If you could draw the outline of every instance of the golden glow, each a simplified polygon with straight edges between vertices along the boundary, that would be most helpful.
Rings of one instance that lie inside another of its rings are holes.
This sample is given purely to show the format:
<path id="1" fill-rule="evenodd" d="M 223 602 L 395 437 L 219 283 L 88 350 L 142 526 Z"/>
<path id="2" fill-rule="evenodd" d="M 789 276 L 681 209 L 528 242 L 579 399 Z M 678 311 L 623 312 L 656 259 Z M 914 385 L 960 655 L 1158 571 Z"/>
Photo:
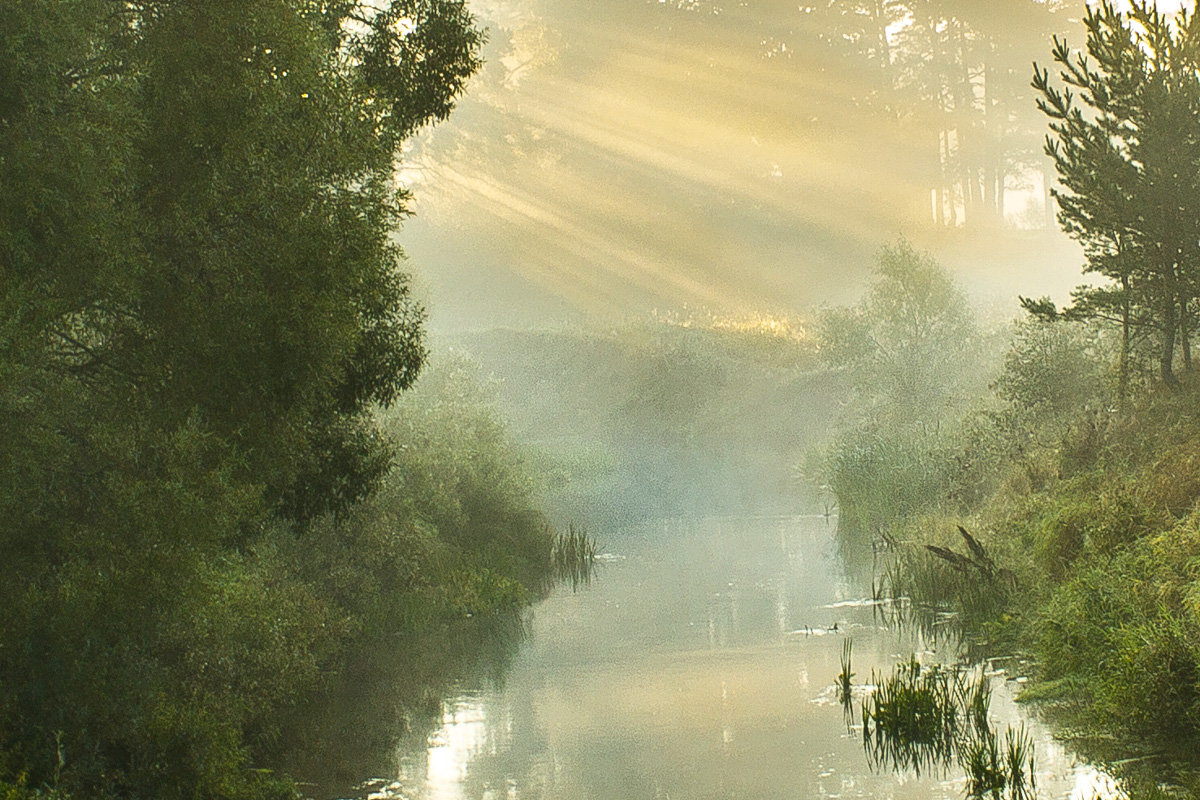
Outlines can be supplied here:
<path id="1" fill-rule="evenodd" d="M 938 137 L 925 134 L 932 109 L 916 103 L 903 121 L 865 108 L 879 75 L 837 57 L 810 32 L 816 22 L 799 13 L 773 27 L 753 28 L 760 20 L 705 23 L 702 12 L 628 3 L 637 19 L 613 26 L 610 7 L 569 2 L 540 12 L 523 0 L 476 0 L 476 13 L 493 26 L 494 53 L 451 120 L 429 133 L 411 155 L 411 169 L 401 176 L 415 191 L 422 235 L 403 239 L 418 264 L 439 286 L 435 307 L 472 294 L 479 314 L 495 310 L 499 282 L 509 281 L 511 299 L 536 291 L 584 311 L 645 313 L 651 309 L 703 305 L 725 314 L 796 313 L 819 303 L 853 299 L 879 245 L 903 235 L 919 241 L 931 231 L 931 187 Z M 1044 224 L 1037 183 L 1005 192 L 1010 219 Z M 1070 263 L 1058 282 L 1073 284 L 1079 266 Z M 994 263 L 978 271 L 990 281 L 1004 269 Z M 1046 280 L 1046 266 L 1023 264 Z M 1051 291 L 1048 287 L 1023 283 L 1026 292 Z M 789 35 L 809 44 L 783 47 Z"/>
<path id="2" fill-rule="evenodd" d="M 690 310 L 683 314 L 669 313 L 659 315 L 659 322 L 679 327 L 755 334 L 798 342 L 810 341 L 803 323 L 799 318 L 775 316 L 763 313 L 747 313 L 739 315 L 720 315 L 706 309 L 702 311 Z"/>

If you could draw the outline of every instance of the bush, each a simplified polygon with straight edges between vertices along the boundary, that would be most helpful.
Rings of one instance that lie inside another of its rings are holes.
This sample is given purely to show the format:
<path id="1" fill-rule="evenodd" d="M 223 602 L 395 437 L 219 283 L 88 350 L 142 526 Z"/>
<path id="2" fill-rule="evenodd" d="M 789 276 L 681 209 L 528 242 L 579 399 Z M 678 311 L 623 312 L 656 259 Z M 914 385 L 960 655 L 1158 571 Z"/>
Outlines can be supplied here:
<path id="1" fill-rule="evenodd" d="M 839 500 L 839 524 L 846 530 L 877 534 L 914 515 L 932 510 L 946 497 L 949 465 L 944 441 L 935 433 L 928 432 L 923 426 L 909 426 L 889 430 L 881 426 L 847 433 L 837 440 L 827 458 L 825 470 L 830 488 Z"/>
<path id="2" fill-rule="evenodd" d="M 1200 565 L 1200 539 L 1194 518 L 1167 532 L 1142 539 L 1134 547 L 1111 559 L 1094 558 L 1077 570 L 1054 593 L 1037 626 L 1046 678 L 1067 680 L 1088 699 L 1093 723 L 1145 739 L 1152 744 L 1180 747 L 1185 742 L 1195 742 L 1200 726 L 1200 619 L 1197 613 L 1195 583 Z"/>
<path id="3" fill-rule="evenodd" d="M 1108 403 L 1108 373 L 1112 358 L 1112 346 L 1102 331 L 1094 324 L 1061 321 L 1047 322 L 1027 316 L 1016 323 L 994 390 L 998 397 L 1026 414 L 1056 420 L 1077 414 L 1080 409 L 1095 409 Z"/>

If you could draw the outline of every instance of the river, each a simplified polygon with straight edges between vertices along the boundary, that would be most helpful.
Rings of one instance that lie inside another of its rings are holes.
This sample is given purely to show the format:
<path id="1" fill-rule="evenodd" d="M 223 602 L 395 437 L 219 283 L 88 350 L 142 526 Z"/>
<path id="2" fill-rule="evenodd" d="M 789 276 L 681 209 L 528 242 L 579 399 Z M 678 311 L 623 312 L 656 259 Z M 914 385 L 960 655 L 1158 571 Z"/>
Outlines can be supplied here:
<path id="1" fill-rule="evenodd" d="M 953 659 L 946 645 L 932 645 L 918 633 L 885 624 L 869 595 L 869 570 L 849 570 L 836 550 L 835 521 L 819 516 L 654 521 L 611 538 L 593 582 L 576 590 L 564 585 L 531 611 L 526 637 L 502 679 L 453 687 L 442 699 L 440 721 L 401 742 L 394 773 L 365 780 L 354 795 L 375 800 L 655 800 L 671 798 L 962 798 L 965 784 L 960 773 L 896 774 L 870 768 L 857 725 L 848 728 L 834 687 L 845 638 L 852 639 L 855 683 L 863 684 L 913 655 L 928 662 Z M 1075 759 L 1028 710 L 1013 702 L 1021 681 L 1000 662 L 993 665 L 991 718 L 999 727 L 1023 723 L 1035 739 L 1038 797 L 1089 799 L 1112 794 L 1107 777 Z"/>

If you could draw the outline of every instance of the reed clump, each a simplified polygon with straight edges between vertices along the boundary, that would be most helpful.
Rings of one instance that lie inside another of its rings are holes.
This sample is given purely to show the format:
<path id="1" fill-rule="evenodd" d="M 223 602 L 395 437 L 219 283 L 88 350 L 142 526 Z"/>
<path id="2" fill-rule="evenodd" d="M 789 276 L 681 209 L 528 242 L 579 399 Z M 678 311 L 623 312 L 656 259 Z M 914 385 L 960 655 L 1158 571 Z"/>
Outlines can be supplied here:
<path id="1" fill-rule="evenodd" d="M 590 582 L 597 564 L 598 544 L 582 527 L 576 527 L 572 522 L 565 532 L 559 532 L 553 535 L 550 550 L 551 573 L 555 581 L 568 583 L 575 589 Z"/>
<path id="2" fill-rule="evenodd" d="M 987 676 L 940 664 L 924 665 L 912 658 L 896 666 L 890 677 L 872 673 L 872 682 L 879 687 L 863 701 L 863 746 L 873 767 L 897 770 L 910 770 L 919 776 L 924 770 L 942 774 L 957 764 L 967 776 L 967 797 L 994 800 L 1030 800 L 1035 794 L 1033 739 L 1023 727 L 1006 729 L 1002 738 L 988 720 L 991 691 Z"/>

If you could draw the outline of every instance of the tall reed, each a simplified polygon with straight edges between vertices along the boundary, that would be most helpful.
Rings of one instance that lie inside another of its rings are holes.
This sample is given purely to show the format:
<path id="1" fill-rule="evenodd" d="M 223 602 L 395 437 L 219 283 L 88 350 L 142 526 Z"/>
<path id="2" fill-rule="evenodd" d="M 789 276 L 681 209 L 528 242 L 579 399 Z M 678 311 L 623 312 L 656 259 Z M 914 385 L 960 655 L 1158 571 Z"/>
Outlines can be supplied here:
<path id="1" fill-rule="evenodd" d="M 577 528 L 573 523 L 568 525 L 567 531 L 555 534 L 552 539 L 550 553 L 551 572 L 555 580 L 569 583 L 573 589 L 589 583 L 595 570 L 598 548 L 596 541 L 582 528 Z"/>

